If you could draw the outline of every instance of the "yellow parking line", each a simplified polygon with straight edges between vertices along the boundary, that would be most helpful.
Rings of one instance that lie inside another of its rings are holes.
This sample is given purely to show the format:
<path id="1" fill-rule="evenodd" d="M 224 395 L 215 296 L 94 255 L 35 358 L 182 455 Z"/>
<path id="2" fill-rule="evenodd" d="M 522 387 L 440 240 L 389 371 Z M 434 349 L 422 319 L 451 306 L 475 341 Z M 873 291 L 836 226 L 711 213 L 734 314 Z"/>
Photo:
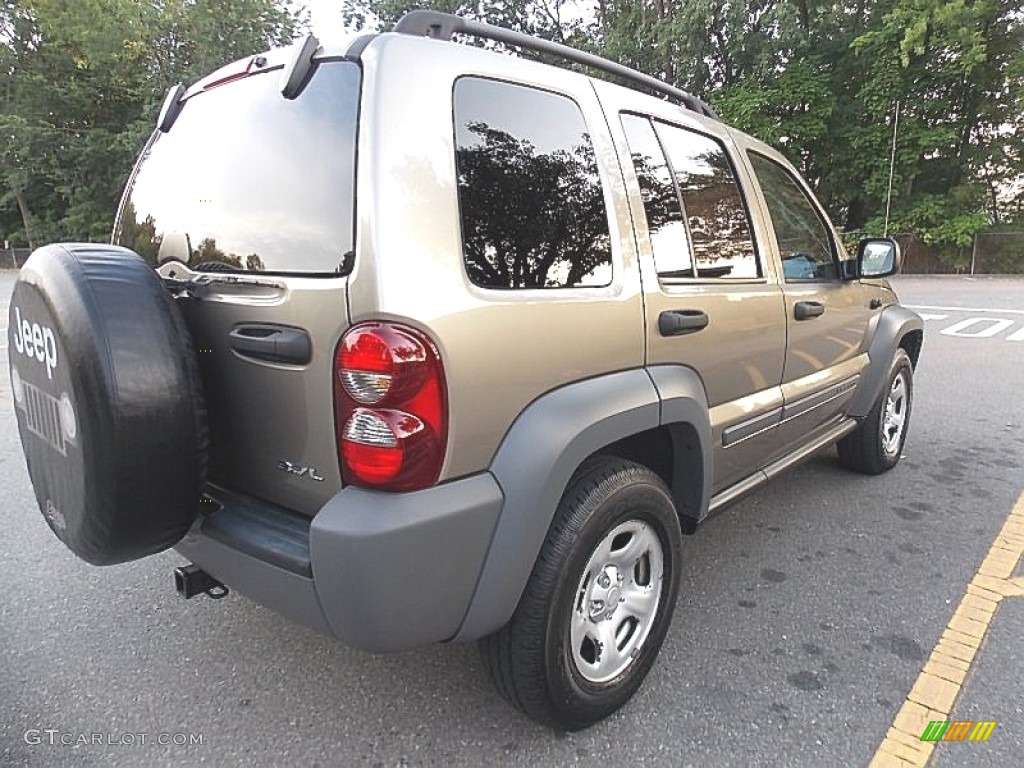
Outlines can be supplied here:
<path id="1" fill-rule="evenodd" d="M 919 739 L 930 722 L 947 720 L 999 604 L 1006 597 L 1024 596 L 1024 578 L 1013 576 L 1018 563 L 1024 555 L 1024 493 L 1022 493 L 967 588 L 963 597 L 870 763 L 871 768 L 901 768 L 926 766 L 937 742 L 924 742 Z"/>

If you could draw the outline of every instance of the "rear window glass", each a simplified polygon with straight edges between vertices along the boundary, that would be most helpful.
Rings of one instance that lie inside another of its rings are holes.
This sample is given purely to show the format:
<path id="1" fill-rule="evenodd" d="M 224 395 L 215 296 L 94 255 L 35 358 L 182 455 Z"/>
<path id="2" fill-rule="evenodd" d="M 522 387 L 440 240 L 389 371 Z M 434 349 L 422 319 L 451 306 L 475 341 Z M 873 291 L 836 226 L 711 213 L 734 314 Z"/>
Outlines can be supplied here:
<path id="1" fill-rule="evenodd" d="M 279 71 L 251 76 L 190 97 L 169 133 L 157 135 L 147 148 L 119 216 L 114 242 L 132 249 L 153 264 L 172 255 L 187 261 L 192 268 L 279 272 L 344 273 L 350 269 L 353 240 L 355 145 L 361 69 L 354 62 L 323 62 L 297 100 L 287 100 L 279 93 Z"/>

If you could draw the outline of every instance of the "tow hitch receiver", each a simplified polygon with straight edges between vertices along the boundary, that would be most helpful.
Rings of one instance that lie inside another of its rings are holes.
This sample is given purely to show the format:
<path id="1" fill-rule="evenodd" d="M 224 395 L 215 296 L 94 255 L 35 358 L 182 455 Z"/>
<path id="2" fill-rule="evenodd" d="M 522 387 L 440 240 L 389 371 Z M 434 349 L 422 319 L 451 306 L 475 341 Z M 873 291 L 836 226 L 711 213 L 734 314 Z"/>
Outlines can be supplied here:
<path id="1" fill-rule="evenodd" d="M 227 587 L 196 565 L 192 564 L 176 568 L 174 572 L 176 591 L 187 600 L 199 594 L 204 594 L 213 599 L 219 599 L 228 595 L 229 591 Z"/>

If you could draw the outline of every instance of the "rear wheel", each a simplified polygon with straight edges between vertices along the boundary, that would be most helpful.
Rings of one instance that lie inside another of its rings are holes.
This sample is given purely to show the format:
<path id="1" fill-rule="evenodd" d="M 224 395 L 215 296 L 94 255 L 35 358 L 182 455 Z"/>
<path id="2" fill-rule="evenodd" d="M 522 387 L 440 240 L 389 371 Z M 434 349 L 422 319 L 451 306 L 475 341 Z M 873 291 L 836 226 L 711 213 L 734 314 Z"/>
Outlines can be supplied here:
<path id="1" fill-rule="evenodd" d="M 913 395 L 913 370 L 911 361 L 905 350 L 898 348 L 891 363 L 886 385 L 871 411 L 856 431 L 839 441 L 837 446 L 840 462 L 850 469 L 866 474 L 879 474 L 889 470 L 897 464 L 901 456 L 908 429 Z"/>
<path id="2" fill-rule="evenodd" d="M 603 457 L 584 464 L 563 497 L 516 612 L 505 629 L 481 641 L 481 656 L 499 690 L 512 704 L 537 721 L 565 730 L 578 730 L 603 719 L 625 704 L 642 684 L 664 640 L 678 594 L 681 529 L 669 492 L 659 477 L 645 467 L 623 460 Z"/>

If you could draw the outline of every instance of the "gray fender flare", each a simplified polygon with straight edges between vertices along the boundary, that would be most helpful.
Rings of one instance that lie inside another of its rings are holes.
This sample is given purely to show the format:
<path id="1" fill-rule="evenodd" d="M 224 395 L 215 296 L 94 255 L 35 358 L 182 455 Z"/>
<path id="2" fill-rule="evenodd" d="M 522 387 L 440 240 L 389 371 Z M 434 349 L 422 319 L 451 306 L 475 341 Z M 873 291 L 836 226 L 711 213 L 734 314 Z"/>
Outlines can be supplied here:
<path id="1" fill-rule="evenodd" d="M 693 369 L 679 365 L 657 365 L 648 369 L 661 401 L 661 424 L 669 426 L 676 458 L 672 491 L 678 513 L 688 522 L 697 523 L 708 515 L 713 479 L 713 448 L 708 403 L 703 382 Z"/>
<path id="2" fill-rule="evenodd" d="M 923 320 L 914 312 L 897 304 L 884 309 L 877 318 L 868 351 L 870 363 L 848 409 L 848 415 L 857 418 L 863 418 L 867 416 L 885 386 L 889 371 L 889 363 L 906 334 L 916 331 L 923 331 Z M 916 365 L 916 354 L 911 355 Z"/>
<path id="3" fill-rule="evenodd" d="M 560 499 L 577 467 L 590 455 L 619 440 L 662 425 L 666 409 L 672 414 L 703 417 L 706 437 L 710 432 L 704 390 L 697 375 L 690 372 L 692 393 L 688 394 L 681 375 L 671 376 L 664 372 L 653 378 L 649 370 L 641 368 L 610 374 L 567 385 L 540 397 L 523 411 L 507 432 L 489 468 L 501 488 L 505 501 L 470 605 L 455 641 L 471 641 L 495 632 L 509 621 L 518 603 L 549 528 Z M 663 388 L 669 395 L 667 406 L 663 405 L 660 394 Z M 688 396 L 696 399 L 692 407 L 683 402 Z M 709 447 L 709 439 L 701 448 Z"/>

